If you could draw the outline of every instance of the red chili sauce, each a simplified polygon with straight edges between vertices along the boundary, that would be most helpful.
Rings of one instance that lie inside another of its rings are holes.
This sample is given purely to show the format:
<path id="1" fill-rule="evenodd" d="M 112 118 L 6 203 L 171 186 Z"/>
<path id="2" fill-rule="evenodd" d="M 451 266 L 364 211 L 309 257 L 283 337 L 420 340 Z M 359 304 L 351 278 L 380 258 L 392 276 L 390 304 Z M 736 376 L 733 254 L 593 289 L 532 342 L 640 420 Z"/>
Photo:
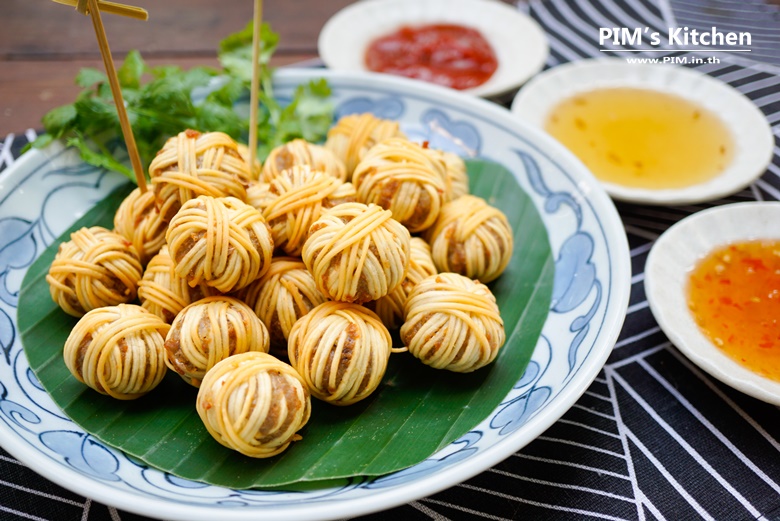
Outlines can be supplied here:
<path id="1" fill-rule="evenodd" d="M 496 71 L 498 64 L 494 50 L 478 30 L 457 25 L 443 24 L 434 24 L 415 27 L 403 27 L 397 31 L 374 40 L 367 49 L 365 57 L 366 66 L 369 70 L 414 78 L 461 90 L 476 87 L 486 82 Z"/>

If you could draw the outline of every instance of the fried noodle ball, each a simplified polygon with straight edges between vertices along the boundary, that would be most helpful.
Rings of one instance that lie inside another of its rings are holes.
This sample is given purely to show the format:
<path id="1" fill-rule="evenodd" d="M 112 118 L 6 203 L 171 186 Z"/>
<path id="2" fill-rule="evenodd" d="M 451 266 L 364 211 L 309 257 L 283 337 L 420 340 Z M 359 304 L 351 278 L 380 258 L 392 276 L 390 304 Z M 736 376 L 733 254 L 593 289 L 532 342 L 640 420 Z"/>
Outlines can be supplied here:
<path id="1" fill-rule="evenodd" d="M 381 142 L 369 150 L 355 168 L 352 181 L 357 191 L 357 199 L 365 204 L 373 203 L 392 211 L 394 218 L 413 232 L 418 232 L 429 228 L 435 221 L 439 214 L 447 189 L 447 177 L 443 162 L 433 159 L 420 145 L 403 138 L 391 138 Z"/>
<path id="2" fill-rule="evenodd" d="M 376 205 L 366 205 L 359 203 L 343 203 L 325 212 L 311 227 L 302 252 L 304 263 L 312 274 L 319 289 L 328 298 L 339 301 L 362 303 L 377 299 L 389 293 L 404 279 L 409 261 L 409 230 L 392 218 L 392 213 Z"/>
<path id="3" fill-rule="evenodd" d="M 171 221 L 166 236 L 171 257 L 174 262 L 176 273 L 187 280 L 192 287 L 202 281 L 224 294 L 244 287 L 264 274 L 269 267 L 274 244 L 269 230 L 259 210 L 232 197 L 220 198 L 201 196 L 185 203 Z"/>
<path id="4" fill-rule="evenodd" d="M 269 352 L 269 337 L 266 327 L 249 306 L 238 299 L 226 296 L 213 296 L 202 299 L 187 306 L 177 315 L 165 339 L 166 364 L 175 371 L 189 384 L 198 387 L 207 372 L 223 359 L 233 355 L 250 351 Z"/>
<path id="5" fill-rule="evenodd" d="M 61 244 L 46 276 L 52 298 L 66 313 L 79 318 L 87 312 L 101 307 L 130 302 L 136 298 L 137 286 L 143 271 L 137 252 L 130 242 L 123 236 L 104 228 L 95 226 L 90 228 L 82 228 L 71 234 L 70 240 Z"/>
<path id="6" fill-rule="evenodd" d="M 167 370 L 164 360 L 164 338 L 170 326 L 155 315 L 136 305 L 128 304 L 95 308 L 80 319 L 67 338 L 63 351 L 65 365 L 78 380 L 99 392 L 121 400 L 137 399 L 155 388 L 162 380 Z"/>
<path id="7" fill-rule="evenodd" d="M 505 341 L 505 331 L 495 298 L 487 286 L 456 273 L 442 273 L 424 278 L 414 287 L 405 305 L 406 320 L 400 331 L 401 338 L 411 354 L 430 367 L 463 373 L 472 372 L 492 362 Z"/>
<path id="8" fill-rule="evenodd" d="M 287 356 L 287 340 L 294 323 L 316 306 L 327 300 L 318 289 L 313 277 L 300 259 L 289 257 L 276 257 L 272 259 L 270 268 L 264 276 L 237 293 L 236 297 L 247 303 L 268 328 L 270 339 L 270 349 L 273 355 Z"/>
<path id="9" fill-rule="evenodd" d="M 141 192 L 139 188 L 135 188 L 121 203 L 114 216 L 114 231 L 125 237 L 135 247 L 142 265 L 146 265 L 151 258 L 158 252 L 165 243 L 165 234 L 167 227 L 167 221 L 163 218 L 163 214 L 157 208 L 154 193 L 150 191 Z"/>
<path id="10" fill-rule="evenodd" d="M 376 390 L 384 375 L 391 352 L 405 351 L 405 349 L 393 350 L 390 335 L 377 315 L 363 306 L 348 303 L 328 301 L 316 307 L 294 324 L 290 333 L 288 351 L 290 362 L 306 383 L 312 395 L 331 404 L 343 406 L 353 404 L 367 397 Z"/>
<path id="11" fill-rule="evenodd" d="M 311 170 L 308 166 L 295 166 L 283 172 L 271 182 L 269 198 L 270 201 L 263 210 L 263 215 L 271 230 L 275 247 L 280 248 L 289 256 L 300 256 L 309 228 L 320 216 L 323 210 L 345 201 L 355 201 L 355 192 L 352 184 L 342 182 L 321 172 Z"/>
<path id="12" fill-rule="evenodd" d="M 216 364 L 206 375 L 198 392 L 196 409 L 208 432 L 222 445 L 253 458 L 267 458 L 282 453 L 292 442 L 302 439 L 297 433 L 308 422 L 311 411 L 310 395 L 303 380 L 291 366 L 266 353 L 252 351 L 232 356 Z"/>
<path id="13" fill-rule="evenodd" d="M 149 165 L 149 173 L 157 202 L 161 209 L 165 209 L 163 219 L 169 221 L 184 203 L 201 195 L 208 195 L 214 197 L 235 197 L 242 201 L 246 201 L 246 188 L 253 176 L 248 164 L 239 152 L 237 143 L 228 135 L 220 132 L 201 133 L 193 130 L 186 130 L 168 140 Z"/>
<path id="14" fill-rule="evenodd" d="M 505 215 L 498 209 L 487 204 L 485 200 L 472 195 L 465 195 L 445 205 L 435 225 L 427 231 L 425 236 L 432 248 L 433 259 L 439 271 L 458 273 L 485 283 L 492 281 L 501 275 L 509 263 L 513 249 L 513 232 Z"/>

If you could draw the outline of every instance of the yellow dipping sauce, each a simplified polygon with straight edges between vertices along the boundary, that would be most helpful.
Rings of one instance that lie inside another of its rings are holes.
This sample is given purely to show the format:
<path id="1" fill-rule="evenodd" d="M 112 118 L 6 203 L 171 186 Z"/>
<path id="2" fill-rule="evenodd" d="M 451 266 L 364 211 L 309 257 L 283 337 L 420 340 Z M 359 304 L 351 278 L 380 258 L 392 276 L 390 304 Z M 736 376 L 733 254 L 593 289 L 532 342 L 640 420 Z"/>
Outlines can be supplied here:
<path id="1" fill-rule="evenodd" d="M 598 179 L 627 187 L 653 189 L 682 188 L 706 181 L 722 173 L 732 160 L 734 147 L 730 131 L 717 116 L 696 104 L 677 96 L 646 89 L 630 88 L 605 88 L 579 94 L 562 102 L 553 109 L 546 120 L 545 129 L 580 158 Z"/>

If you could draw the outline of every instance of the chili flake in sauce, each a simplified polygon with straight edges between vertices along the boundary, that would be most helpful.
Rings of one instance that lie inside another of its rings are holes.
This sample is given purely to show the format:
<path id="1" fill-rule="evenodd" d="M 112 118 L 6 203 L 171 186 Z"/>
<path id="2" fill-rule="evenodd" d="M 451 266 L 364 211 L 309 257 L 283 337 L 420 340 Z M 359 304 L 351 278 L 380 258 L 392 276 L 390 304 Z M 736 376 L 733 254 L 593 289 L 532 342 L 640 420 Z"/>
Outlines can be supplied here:
<path id="1" fill-rule="evenodd" d="M 771 379 L 780 381 L 780 241 L 750 241 L 730 244 L 712 252 L 698 264 L 690 275 L 688 291 L 688 305 L 697 323 L 707 337 L 733 359 L 755 372 Z"/>
<path id="2" fill-rule="evenodd" d="M 374 40 L 366 50 L 365 61 L 368 70 L 393 74 L 418 79 L 461 90 L 476 87 L 486 82 L 496 71 L 498 64 L 494 50 L 480 32 L 474 29 L 452 24 L 433 24 L 416 27 L 405 26 L 397 31 Z"/>

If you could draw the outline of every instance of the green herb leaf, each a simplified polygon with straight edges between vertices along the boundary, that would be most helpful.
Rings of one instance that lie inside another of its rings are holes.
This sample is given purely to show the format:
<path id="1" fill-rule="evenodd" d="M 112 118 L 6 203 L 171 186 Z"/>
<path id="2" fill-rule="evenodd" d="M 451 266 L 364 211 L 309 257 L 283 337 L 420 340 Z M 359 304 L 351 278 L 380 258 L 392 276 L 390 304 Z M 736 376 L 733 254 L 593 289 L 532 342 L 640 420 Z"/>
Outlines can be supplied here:
<path id="1" fill-rule="evenodd" d="M 220 104 L 226 107 L 233 107 L 242 95 L 246 93 L 246 89 L 244 83 L 236 77 L 225 77 L 223 85 L 210 92 L 206 97 L 206 99 Z"/>
<path id="2" fill-rule="evenodd" d="M 227 37 L 220 42 L 218 57 L 221 64 L 226 72 L 248 84 L 251 82 L 252 62 L 253 22 L 250 22 L 244 29 Z M 270 75 L 267 65 L 278 43 L 279 35 L 273 32 L 268 23 L 262 23 L 260 32 L 261 42 L 261 50 L 259 60 L 262 67 L 261 75 Z"/>
<path id="3" fill-rule="evenodd" d="M 313 81 L 305 86 L 299 86 L 296 92 L 295 116 L 300 122 L 300 133 L 303 138 L 309 141 L 316 141 L 326 134 L 332 123 L 334 111 L 333 103 L 329 100 L 330 88 L 324 80 L 320 79 L 319 81 Z"/>
<path id="4" fill-rule="evenodd" d="M 80 70 L 75 79 L 75 83 L 79 86 L 85 88 L 91 87 L 97 83 L 103 82 L 107 82 L 107 78 L 103 72 L 91 67 L 87 67 Z"/>
<path id="5" fill-rule="evenodd" d="M 45 133 L 38 136 L 33 142 L 29 142 L 23 147 L 22 152 L 23 153 L 32 148 L 36 148 L 39 149 L 44 148 L 50 144 L 55 138 L 50 134 Z"/>
<path id="6" fill-rule="evenodd" d="M 64 134 L 67 130 L 70 130 L 76 121 L 78 114 L 76 108 L 73 104 L 68 104 L 53 109 L 43 116 L 42 122 L 47 133 L 54 138 L 58 138 Z"/>
<path id="7" fill-rule="evenodd" d="M 140 87 L 141 82 L 141 78 L 146 69 L 145 63 L 141 56 L 140 52 L 136 50 L 130 50 L 126 56 L 123 63 L 117 71 L 117 75 L 121 86 L 124 88 L 131 88 L 136 89 Z"/>
<path id="8" fill-rule="evenodd" d="M 223 131 L 237 140 L 246 140 L 249 127 L 248 119 L 233 112 L 236 103 L 248 97 L 252 66 L 252 23 L 242 30 L 225 38 L 220 44 L 218 54 L 223 71 L 207 67 L 194 67 L 186 71 L 176 66 L 147 67 L 139 51 L 130 51 L 117 72 L 125 104 L 142 162 L 146 168 L 167 139 L 188 128 L 196 128 L 202 131 Z M 108 143 L 121 142 L 123 138 L 109 82 L 102 72 L 93 68 L 83 68 L 76 77 L 76 83 L 84 88 L 74 103 L 53 109 L 43 118 L 48 138 L 39 137 L 32 148 L 41 148 L 56 138 L 63 138 L 68 145 L 78 148 L 84 159 L 92 164 L 125 173 L 127 169 L 118 167 L 123 163 L 108 158 Z M 271 72 L 268 63 L 280 37 L 273 32 L 268 24 L 262 24 L 261 35 L 260 77 L 263 103 L 258 124 L 258 158 L 262 161 L 273 147 L 300 136 L 315 142 L 323 139 L 333 119 L 333 106 L 328 102 L 329 88 L 324 80 L 299 88 L 288 107 L 283 107 L 273 98 Z M 150 80 L 144 83 L 144 75 L 148 73 Z"/>
<path id="9" fill-rule="evenodd" d="M 154 80 L 146 87 L 139 101 L 139 106 L 144 109 L 171 116 L 186 117 L 193 117 L 195 114 L 194 106 L 190 96 L 190 93 L 185 84 L 183 75 L 172 75 Z"/>
<path id="10" fill-rule="evenodd" d="M 550 306 L 555 266 L 546 229 L 532 202 L 512 174 L 500 165 L 484 161 L 468 161 L 472 193 L 481 196 L 504 211 L 515 232 L 515 252 L 505 273 L 490 285 L 496 297 L 507 332 L 507 341 L 493 364 L 469 374 L 456 374 L 429 368 L 406 353 L 392 355 L 388 369 L 378 390 L 368 399 L 348 407 L 336 407 L 314 400 L 311 419 L 301 433 L 303 439 L 279 456 L 265 460 L 250 459 L 224 447 L 211 438 L 195 411 L 196 389 L 186 384 L 176 373 L 170 371 L 161 385 L 147 396 L 135 401 L 118 401 L 95 392 L 77 381 L 68 371 L 62 357 L 62 346 L 76 321 L 53 304 L 45 277 L 59 243 L 80 226 L 111 226 L 114 211 L 130 188 L 126 187 L 100 203 L 43 253 L 26 273 L 19 296 L 18 323 L 25 354 L 39 381 L 64 412 L 93 436 L 158 469 L 185 478 L 233 488 L 272 487 L 301 488 L 348 477 L 382 475 L 414 465 L 468 432 L 493 411 L 521 377 L 538 339 Z"/>
<path id="11" fill-rule="evenodd" d="M 79 96 L 74 105 L 78 114 L 78 127 L 81 135 L 88 134 L 96 134 L 108 130 L 113 130 L 120 129 L 119 119 L 113 102 L 101 98 L 101 97 L 84 94 Z"/>
<path id="12" fill-rule="evenodd" d="M 210 100 L 205 100 L 197 109 L 196 128 L 203 131 L 216 128 L 229 135 L 235 139 L 239 139 L 247 129 L 246 122 L 231 108 Z"/>
<path id="13" fill-rule="evenodd" d="M 219 45 L 219 54 L 225 54 L 235 52 L 244 53 L 247 48 L 251 49 L 253 38 L 254 23 L 251 20 L 242 30 L 232 34 L 222 40 Z M 260 38 L 261 40 L 261 48 L 260 63 L 267 63 L 272 55 L 275 51 L 279 41 L 279 35 L 272 30 L 270 24 L 264 22 L 261 26 Z M 251 65 L 251 53 L 250 53 L 249 61 Z"/>
<path id="14" fill-rule="evenodd" d="M 114 171 L 121 173 L 131 179 L 135 178 L 133 171 L 125 165 L 114 158 L 107 150 L 97 151 L 92 149 L 82 137 L 75 137 L 67 140 L 65 145 L 74 147 L 78 149 L 82 160 L 87 163 L 96 167 Z"/>

